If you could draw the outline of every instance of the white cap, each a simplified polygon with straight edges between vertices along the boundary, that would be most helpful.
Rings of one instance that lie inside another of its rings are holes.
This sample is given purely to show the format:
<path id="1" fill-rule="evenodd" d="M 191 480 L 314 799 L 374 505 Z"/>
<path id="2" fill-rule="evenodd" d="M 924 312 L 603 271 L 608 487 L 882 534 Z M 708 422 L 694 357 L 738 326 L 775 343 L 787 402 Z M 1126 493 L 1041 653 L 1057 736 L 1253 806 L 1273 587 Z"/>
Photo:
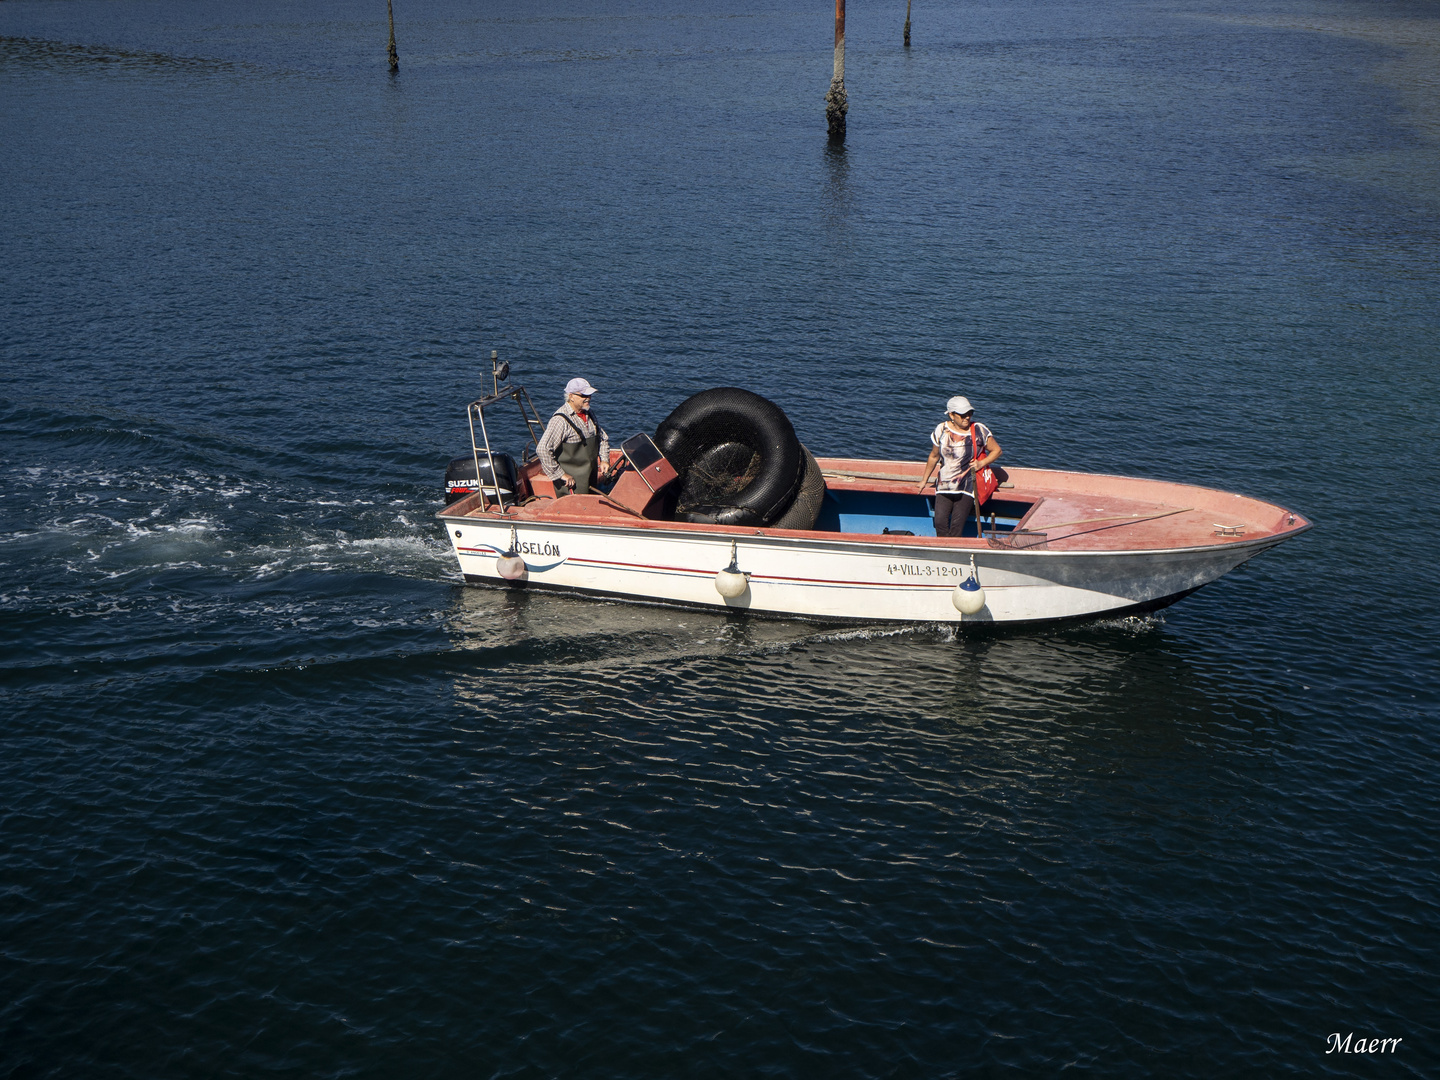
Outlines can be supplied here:
<path id="1" fill-rule="evenodd" d="M 947 414 L 952 413 L 957 413 L 962 415 L 974 412 L 973 407 L 966 397 L 957 395 L 947 400 L 946 409 Z"/>
<path id="2" fill-rule="evenodd" d="M 566 384 L 565 391 L 566 395 L 575 394 L 586 396 L 594 395 L 597 391 L 586 379 L 578 377 L 572 379 Z"/>

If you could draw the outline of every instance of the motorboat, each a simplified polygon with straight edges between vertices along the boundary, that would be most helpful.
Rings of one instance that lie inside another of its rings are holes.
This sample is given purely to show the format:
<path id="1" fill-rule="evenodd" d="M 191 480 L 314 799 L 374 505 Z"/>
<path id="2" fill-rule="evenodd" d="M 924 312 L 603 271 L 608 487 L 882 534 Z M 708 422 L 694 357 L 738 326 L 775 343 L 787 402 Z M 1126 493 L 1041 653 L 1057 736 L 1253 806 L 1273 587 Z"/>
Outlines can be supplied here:
<path id="1" fill-rule="evenodd" d="M 754 462 L 776 457 L 767 430 L 748 440 L 711 422 L 706 445 L 684 444 L 667 426 L 626 440 L 609 458 L 615 484 L 607 491 L 558 497 L 533 451 L 544 426 L 522 387 L 500 384 L 508 366 L 496 365 L 493 392 L 468 405 L 472 454 L 451 463 L 445 508 L 439 513 L 467 584 L 564 592 L 628 601 L 674 604 L 825 621 L 1016 624 L 1146 613 L 1174 603 L 1250 559 L 1311 527 L 1301 514 L 1250 496 L 1168 481 L 1047 469 L 1013 468 L 959 537 L 937 537 L 932 523 L 934 495 L 918 489 L 924 464 L 911 461 L 803 456 L 790 507 L 746 508 L 743 488 L 756 486 Z M 492 449 L 485 412 L 506 401 L 519 406 L 531 439 L 519 460 Z M 735 505 L 695 505 L 693 475 L 723 471 L 728 456 Z M 793 510 L 803 499 L 809 503 L 798 520 Z"/>

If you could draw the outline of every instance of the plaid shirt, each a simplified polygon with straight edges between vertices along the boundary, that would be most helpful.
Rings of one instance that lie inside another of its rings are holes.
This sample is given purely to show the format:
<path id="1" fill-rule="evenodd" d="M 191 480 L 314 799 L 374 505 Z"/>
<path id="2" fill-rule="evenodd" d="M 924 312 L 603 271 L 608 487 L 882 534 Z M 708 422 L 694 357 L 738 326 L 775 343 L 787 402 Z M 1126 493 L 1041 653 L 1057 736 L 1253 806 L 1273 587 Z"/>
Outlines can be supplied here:
<path id="1" fill-rule="evenodd" d="M 603 467 L 609 461 L 609 449 L 608 434 L 598 426 L 592 411 L 583 419 L 567 402 L 552 415 L 537 447 L 537 454 L 546 477 L 551 480 L 561 480 L 565 475 L 556 458 L 562 443 L 582 443 L 598 431 L 600 437 L 598 464 Z M 577 431 L 577 427 L 585 434 L 583 440 Z"/>

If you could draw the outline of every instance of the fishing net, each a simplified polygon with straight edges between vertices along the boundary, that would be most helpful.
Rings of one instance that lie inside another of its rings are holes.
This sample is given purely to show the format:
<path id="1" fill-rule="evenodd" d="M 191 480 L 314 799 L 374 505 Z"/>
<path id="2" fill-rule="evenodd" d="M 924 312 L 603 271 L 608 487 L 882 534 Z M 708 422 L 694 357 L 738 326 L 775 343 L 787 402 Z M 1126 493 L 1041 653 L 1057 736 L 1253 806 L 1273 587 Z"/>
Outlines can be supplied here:
<path id="1" fill-rule="evenodd" d="M 680 474 L 674 512 L 680 520 L 742 525 L 772 524 L 793 502 L 807 470 L 805 455 L 783 410 L 763 397 L 737 388 L 715 388 L 691 396 L 657 427 L 655 444 Z"/>
<path id="2" fill-rule="evenodd" d="M 703 448 L 690 462 L 682 480 L 677 507 L 678 512 L 686 512 L 698 506 L 730 504 L 734 496 L 752 484 L 758 475 L 763 461 L 760 453 L 741 442 L 729 441 Z"/>
<path id="3" fill-rule="evenodd" d="M 816 460 L 807 449 L 802 446 L 805 462 L 805 472 L 800 489 L 791 504 L 779 518 L 773 522 L 774 527 L 805 530 L 812 529 L 819 516 L 826 492 L 825 480 Z"/>

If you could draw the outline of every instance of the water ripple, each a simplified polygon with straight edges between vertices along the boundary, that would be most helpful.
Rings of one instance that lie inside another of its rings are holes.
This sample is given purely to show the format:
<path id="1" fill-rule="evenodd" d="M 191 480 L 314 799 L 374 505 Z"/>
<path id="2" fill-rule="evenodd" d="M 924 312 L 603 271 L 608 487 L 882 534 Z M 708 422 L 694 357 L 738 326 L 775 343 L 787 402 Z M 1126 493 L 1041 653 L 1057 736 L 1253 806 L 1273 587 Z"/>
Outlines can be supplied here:
<path id="1" fill-rule="evenodd" d="M 830 62 L 828 13 L 743 3 L 701 12 L 667 0 L 611 11 L 559 0 L 520 13 L 448 2 L 395 11 L 402 69 L 387 73 L 383 14 L 274 6 L 10 3 L 0 4 L 6 222 L 0 249 L 0 1073 L 17 1076 L 945 1076 L 1083 1069 L 1112 1076 L 1350 1075 L 1357 1063 L 1323 1053 L 1330 1031 L 1405 1039 L 1376 1069 L 1415 1077 L 1437 1072 L 1440 568 L 1428 530 L 1438 365 L 1430 26 L 1423 11 L 1195 13 L 1130 3 L 918 10 L 908 53 L 893 10 L 851 5 L 851 139 L 830 152 L 816 123 Z M 499 348 L 545 410 L 575 373 L 596 380 L 612 437 L 650 429 L 693 390 L 736 383 L 775 398 L 816 453 L 919 457 L 943 399 L 967 392 L 1017 465 L 1104 470 L 1209 484 L 1296 505 L 1318 527 L 1156 617 L 975 635 L 944 627 L 843 627 L 464 587 L 434 515 L 443 463 L 468 444 L 461 405 L 485 390 L 488 350 Z"/>

